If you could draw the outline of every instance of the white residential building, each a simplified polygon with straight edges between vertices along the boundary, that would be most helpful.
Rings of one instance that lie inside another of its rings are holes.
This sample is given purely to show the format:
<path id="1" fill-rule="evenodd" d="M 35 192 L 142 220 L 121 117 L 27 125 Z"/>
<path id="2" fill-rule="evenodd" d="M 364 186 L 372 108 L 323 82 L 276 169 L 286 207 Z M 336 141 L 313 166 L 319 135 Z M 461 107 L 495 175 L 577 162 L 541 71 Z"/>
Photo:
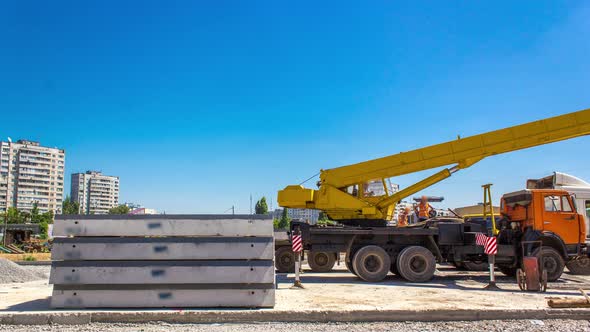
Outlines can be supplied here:
<path id="1" fill-rule="evenodd" d="M 63 197 L 65 154 L 63 149 L 44 147 L 37 142 L 22 140 L 15 142 L 10 141 L 0 143 L 0 212 L 4 212 L 8 207 L 15 207 L 19 210 L 30 212 L 35 203 L 41 213 L 51 211 L 57 214 L 61 213 Z"/>
<path id="2" fill-rule="evenodd" d="M 110 176 L 104 175 L 100 172 L 96 171 L 88 171 L 85 173 L 74 173 L 71 177 L 71 200 L 80 204 L 80 213 L 85 214 L 107 214 L 110 208 L 118 206 L 119 198 L 119 178 L 115 176 Z"/>

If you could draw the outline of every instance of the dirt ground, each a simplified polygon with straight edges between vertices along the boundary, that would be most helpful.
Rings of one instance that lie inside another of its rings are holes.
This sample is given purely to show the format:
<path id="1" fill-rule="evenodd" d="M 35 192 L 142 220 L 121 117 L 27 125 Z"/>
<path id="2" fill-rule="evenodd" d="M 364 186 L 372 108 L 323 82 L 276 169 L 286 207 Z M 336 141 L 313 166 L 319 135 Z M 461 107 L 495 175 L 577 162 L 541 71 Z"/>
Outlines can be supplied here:
<path id="1" fill-rule="evenodd" d="M 397 276 L 389 275 L 385 281 L 377 283 L 366 283 L 348 272 L 343 265 L 337 266 L 332 273 L 312 273 L 304 264 L 304 272 L 302 276 L 303 289 L 292 288 L 294 274 L 278 274 L 275 310 L 375 310 L 414 309 L 425 310 L 448 309 L 486 309 L 490 308 L 501 309 L 534 309 L 547 308 L 547 297 L 575 296 L 580 297 L 579 288 L 590 290 L 590 276 L 575 276 L 565 273 L 558 282 L 550 283 L 547 293 L 520 292 L 513 278 L 509 278 L 497 272 L 497 281 L 500 291 L 488 291 L 483 289 L 487 284 L 489 278 L 487 272 L 477 272 L 461 271 L 449 266 L 439 266 L 435 278 L 427 283 L 409 283 Z M 0 311 L 43 311 L 50 310 L 49 303 L 52 287 L 44 280 L 24 283 L 0 285 Z"/>

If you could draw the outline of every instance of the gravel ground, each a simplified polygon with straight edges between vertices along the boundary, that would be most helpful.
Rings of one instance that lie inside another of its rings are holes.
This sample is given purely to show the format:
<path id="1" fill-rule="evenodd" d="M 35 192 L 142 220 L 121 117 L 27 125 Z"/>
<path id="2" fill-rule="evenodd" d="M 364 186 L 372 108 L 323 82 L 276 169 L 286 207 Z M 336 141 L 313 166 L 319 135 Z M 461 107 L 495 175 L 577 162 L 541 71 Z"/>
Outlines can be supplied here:
<path id="1" fill-rule="evenodd" d="M 21 266 L 15 263 L 5 259 L 0 259 L 0 283 L 18 283 L 32 281 L 41 279 L 46 277 L 44 275 L 42 276 L 38 273 L 36 273 L 29 269 Z"/>
<path id="2" fill-rule="evenodd" d="M 49 277 L 51 265 L 22 265 L 21 267 L 26 270 L 38 276 L 42 279 L 48 279 Z"/>
<path id="3" fill-rule="evenodd" d="M 384 322 L 370 323 L 341 323 L 325 324 L 303 323 L 270 323 L 248 324 L 188 324 L 182 325 L 162 323 L 140 324 L 92 324 L 77 326 L 42 325 L 38 326 L 0 326 L 0 331 L 28 332 L 45 331 L 66 331 L 79 332 L 90 331 L 94 332 L 103 331 L 140 331 L 144 332 L 155 331 L 161 331 L 174 332 L 179 331 L 228 332 L 232 331 L 247 332 L 274 331 L 278 332 L 309 331 L 326 331 L 330 332 L 353 331 L 363 332 L 370 331 L 414 331 L 418 332 L 443 331 L 507 331 L 565 331 L 569 332 L 582 331 L 590 331 L 590 321 L 560 320 L 548 320 L 542 321 L 528 320 L 520 321 L 489 321 L 467 322 L 398 322 L 388 323 Z"/>

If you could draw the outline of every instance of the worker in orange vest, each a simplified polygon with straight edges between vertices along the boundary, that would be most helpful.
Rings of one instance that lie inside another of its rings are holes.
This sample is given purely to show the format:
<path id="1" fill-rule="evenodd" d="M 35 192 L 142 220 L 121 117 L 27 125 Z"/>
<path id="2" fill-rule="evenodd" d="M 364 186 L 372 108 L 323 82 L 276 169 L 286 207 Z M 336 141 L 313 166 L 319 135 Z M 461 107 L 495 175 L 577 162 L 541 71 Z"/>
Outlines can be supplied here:
<path id="1" fill-rule="evenodd" d="M 411 210 L 411 208 L 410 207 L 406 207 L 403 211 L 401 211 L 399 216 L 397 226 L 400 227 L 406 227 L 408 224 L 408 220 Z"/>
<path id="2" fill-rule="evenodd" d="M 416 213 L 418 216 L 420 221 L 422 221 L 426 220 L 430 218 L 430 211 L 434 209 L 433 208 L 428 202 L 428 198 L 426 196 L 422 196 L 420 202 L 416 208 Z"/>

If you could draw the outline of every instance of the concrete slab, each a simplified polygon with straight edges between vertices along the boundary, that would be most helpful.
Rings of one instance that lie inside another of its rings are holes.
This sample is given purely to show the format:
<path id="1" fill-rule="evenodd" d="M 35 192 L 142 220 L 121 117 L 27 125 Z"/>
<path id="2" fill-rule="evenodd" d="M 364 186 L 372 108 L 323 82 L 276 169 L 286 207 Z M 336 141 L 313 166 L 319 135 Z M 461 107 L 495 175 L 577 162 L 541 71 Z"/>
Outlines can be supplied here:
<path id="1" fill-rule="evenodd" d="M 222 307 L 243 307 L 247 308 L 268 307 L 274 307 L 275 289 L 250 289 L 246 286 L 242 289 L 173 289 L 139 290 L 54 290 L 51 300 L 51 308 L 131 308 L 135 307 L 150 308 L 205 307 L 209 308 Z"/>
<path id="2" fill-rule="evenodd" d="M 128 285 L 139 284 L 253 284 L 261 283 L 268 284 L 274 283 L 274 265 L 272 261 L 57 261 L 52 264 L 49 283 L 63 285 L 94 285 L 98 284 L 105 285 L 124 284 Z"/>
<path id="3" fill-rule="evenodd" d="M 272 219 L 268 216 L 239 216 L 217 215 L 129 215 L 115 216 L 107 215 L 73 216 L 65 216 L 57 215 L 53 232 L 54 236 L 167 236 L 223 236 L 232 237 L 251 236 L 272 237 L 274 233 Z"/>
<path id="4" fill-rule="evenodd" d="M 147 238 L 129 237 L 77 237 L 73 238 L 56 238 L 52 247 L 52 260 L 185 260 L 220 259 L 225 260 L 230 259 L 234 260 L 241 259 L 263 259 L 272 260 L 274 256 L 274 242 L 272 237 L 205 238 L 195 237 L 168 237 L 164 238 L 158 237 Z"/>

